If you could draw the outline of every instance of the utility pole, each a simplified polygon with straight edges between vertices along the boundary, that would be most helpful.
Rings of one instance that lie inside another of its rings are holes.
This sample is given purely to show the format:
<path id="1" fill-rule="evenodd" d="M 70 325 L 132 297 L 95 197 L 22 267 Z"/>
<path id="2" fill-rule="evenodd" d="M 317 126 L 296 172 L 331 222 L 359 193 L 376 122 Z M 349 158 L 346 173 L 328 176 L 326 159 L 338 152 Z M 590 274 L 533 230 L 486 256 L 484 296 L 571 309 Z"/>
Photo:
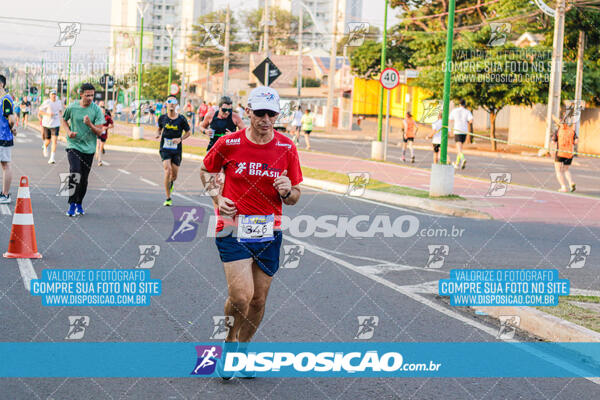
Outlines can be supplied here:
<path id="1" fill-rule="evenodd" d="M 337 27 L 338 5 L 338 0 L 334 0 L 332 24 L 332 35 L 329 66 L 328 82 L 327 113 L 325 123 L 326 127 L 332 127 L 333 123 L 333 100 L 335 85 L 336 63 L 337 59 L 336 55 L 337 51 Z M 387 0 L 386 1 L 387 6 Z"/>
<path id="2" fill-rule="evenodd" d="M 117 102 L 116 93 L 117 80 L 116 59 L 116 39 L 114 34 L 113 37 L 113 49 L 112 47 L 113 53 L 113 81 L 114 79 L 112 91 L 113 105 L 113 111 L 116 112 L 116 106 Z"/>
<path id="3" fill-rule="evenodd" d="M 453 36 L 454 22 L 455 0 L 450 0 L 448 18 L 448 28 L 446 48 L 445 73 L 444 77 L 443 98 L 442 133 L 440 152 L 440 161 L 443 166 L 447 164 L 448 127 L 449 115 L 449 106 L 450 102 L 452 59 Z"/>
<path id="4" fill-rule="evenodd" d="M 187 32 L 187 20 L 184 20 L 183 23 L 182 39 L 183 45 L 182 58 L 183 56 L 182 74 L 181 83 L 180 100 L 182 107 L 185 105 L 185 100 L 186 94 L 185 90 L 186 78 L 185 76 L 186 72 L 186 60 L 187 42 L 186 38 Z"/>
<path id="5" fill-rule="evenodd" d="M 561 92 L 562 69 L 563 61 L 564 28 L 565 16 L 565 0 L 558 0 L 556 9 L 553 44 L 553 51 L 550 82 L 549 86 L 548 105 L 546 124 L 545 148 L 549 152 L 550 140 L 553 130 L 553 116 L 559 117 Z"/>
<path id="6" fill-rule="evenodd" d="M 41 66 L 41 70 L 40 95 L 40 104 L 42 104 L 44 99 L 44 89 L 45 91 L 44 82 L 44 57 L 42 54 Z"/>
<path id="7" fill-rule="evenodd" d="M 269 0 L 265 0 L 264 17 L 264 31 L 263 35 L 264 39 L 264 44 L 263 48 L 265 52 L 267 58 L 270 57 L 269 42 L 269 26 L 270 22 L 269 13 Z M 269 86 L 269 63 L 265 63 L 265 86 Z"/>
<path id="8" fill-rule="evenodd" d="M 223 92 L 223 96 L 226 96 L 228 92 L 229 67 L 230 55 L 230 8 L 228 2 L 226 12 L 225 38 L 225 48 L 223 66 L 223 72 L 224 70 L 223 79 L 223 86 L 222 90 Z"/>
<path id="9" fill-rule="evenodd" d="M 301 94 L 302 82 L 303 81 L 302 76 L 302 70 L 303 36 L 303 18 L 304 10 L 301 3 L 300 9 L 299 20 L 298 36 L 299 34 L 298 43 L 298 68 L 297 85 L 297 89 L 298 105 L 300 105 Z M 300 4 L 302 1 L 300 0 Z"/>
<path id="10" fill-rule="evenodd" d="M 576 78 L 575 95 L 575 105 L 576 107 L 581 104 L 582 96 L 583 65 L 583 61 L 585 45 L 585 31 L 579 31 L 578 47 L 577 68 Z M 579 135 L 580 121 L 578 117 L 575 128 L 577 135 Z"/>

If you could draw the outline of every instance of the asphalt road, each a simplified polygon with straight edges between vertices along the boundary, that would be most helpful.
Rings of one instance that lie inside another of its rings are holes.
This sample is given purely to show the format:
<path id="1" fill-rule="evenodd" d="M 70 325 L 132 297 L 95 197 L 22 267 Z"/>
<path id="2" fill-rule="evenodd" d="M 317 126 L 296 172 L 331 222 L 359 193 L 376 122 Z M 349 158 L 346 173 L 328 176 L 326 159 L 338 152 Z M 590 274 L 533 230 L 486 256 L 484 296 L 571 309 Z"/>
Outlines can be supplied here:
<path id="1" fill-rule="evenodd" d="M 379 322 L 371 341 L 424 342 L 463 342 L 496 341 L 497 324 L 448 306 L 433 294 L 436 280 L 448 277 L 450 268 L 559 268 L 562 278 L 569 278 L 573 288 L 598 290 L 599 253 L 592 251 L 585 268 L 567 270 L 570 244 L 598 244 L 600 229 L 549 224 L 518 224 L 447 217 L 306 189 L 298 205 L 283 209 L 288 216 L 387 216 L 392 220 L 405 217 L 418 225 L 418 234 L 404 238 L 375 236 L 371 238 L 321 237 L 286 234 L 283 245 L 303 245 L 304 253 L 297 268 L 282 268 L 276 275 L 267 304 L 266 315 L 254 341 L 357 341 L 358 316 L 378 316 Z M 24 287 L 17 261 L 0 258 L 0 341 L 65 342 L 69 315 L 85 315 L 91 317 L 83 342 L 208 342 L 213 329 L 212 317 L 222 314 L 227 288 L 213 238 L 207 238 L 210 199 L 202 194 L 198 183 L 199 163 L 184 160 L 174 196 L 174 205 L 197 205 L 207 211 L 194 241 L 187 243 L 165 242 L 173 227 L 172 210 L 162 206 L 164 196 L 160 186 L 162 171 L 158 155 L 108 151 L 104 158 L 110 165 L 93 168 L 85 204 L 87 216 L 66 218 L 66 198 L 58 196 L 59 173 L 69 171 L 64 146 L 59 147 L 56 165 L 48 165 L 42 156 L 37 132 L 27 131 L 13 151 L 15 182 L 20 174 L 29 176 L 38 247 L 45 258 L 31 261 L 38 277 L 44 269 L 71 268 L 136 268 L 140 245 L 159 245 L 161 250 L 151 271 L 153 279 L 162 279 L 162 295 L 153 298 L 149 307 L 44 307 Z M 219 379 L 138 379 L 31 378 L 25 379 L 0 379 L 0 399 L 83 399 L 284 398 L 288 399 L 329 398 L 502 399 L 599 399 L 600 387 L 587 379 L 364 379 L 235 379 L 225 384 Z M 424 269 L 428 259 L 428 245 L 447 244 L 450 250 L 441 269 Z M 0 215 L 0 243 L 7 246 L 11 220 L 10 215 Z M 427 236 L 428 228 L 439 229 L 436 237 Z M 461 236 L 450 236 L 463 228 Z M 518 339 L 528 341 L 527 337 L 517 334 Z"/>
<path id="2" fill-rule="evenodd" d="M 466 154 L 467 164 L 466 169 L 456 171 L 458 175 L 490 180 L 489 172 L 508 172 L 512 174 L 512 183 L 514 183 L 551 190 L 557 190 L 560 186 L 556 180 L 553 163 L 550 159 L 530 161 Z M 577 157 L 571 171 L 577 186 L 577 192 L 600 197 L 600 159 L 585 157 Z M 371 153 L 371 141 L 337 139 L 331 138 L 320 138 L 312 137 L 311 142 L 312 150 L 363 158 L 369 158 Z M 407 165 L 430 169 L 432 161 L 432 151 L 416 149 L 415 154 L 415 163 L 411 165 L 408 149 L 406 153 Z M 388 149 L 388 160 L 397 163 L 402 163 L 402 148 L 398 146 L 396 141 L 390 141 Z M 419 141 L 416 145 L 430 147 L 430 142 Z M 449 151 L 448 155 L 451 161 L 455 160 L 456 154 Z M 454 147 L 454 141 L 450 138 L 449 147 Z M 300 147 L 305 146 L 303 137 L 300 141 Z"/>

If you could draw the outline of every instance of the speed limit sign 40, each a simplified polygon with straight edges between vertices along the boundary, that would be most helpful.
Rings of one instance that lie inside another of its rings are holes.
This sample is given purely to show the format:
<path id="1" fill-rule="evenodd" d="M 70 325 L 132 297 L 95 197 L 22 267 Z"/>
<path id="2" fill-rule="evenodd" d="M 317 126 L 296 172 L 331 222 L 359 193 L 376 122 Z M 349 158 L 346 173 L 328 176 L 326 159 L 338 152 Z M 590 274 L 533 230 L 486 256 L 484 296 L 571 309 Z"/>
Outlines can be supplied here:
<path id="1" fill-rule="evenodd" d="M 399 85 L 400 81 L 399 72 L 393 68 L 385 68 L 381 74 L 380 78 L 380 82 L 382 86 L 386 89 L 390 90 L 394 88 Z"/>

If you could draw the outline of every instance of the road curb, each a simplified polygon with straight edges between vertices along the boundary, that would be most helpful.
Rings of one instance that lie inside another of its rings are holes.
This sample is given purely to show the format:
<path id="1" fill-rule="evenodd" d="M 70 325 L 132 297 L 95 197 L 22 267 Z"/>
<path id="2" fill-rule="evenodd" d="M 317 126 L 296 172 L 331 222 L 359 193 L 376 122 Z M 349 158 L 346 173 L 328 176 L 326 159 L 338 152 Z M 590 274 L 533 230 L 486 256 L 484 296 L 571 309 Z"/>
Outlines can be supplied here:
<path id="1" fill-rule="evenodd" d="M 482 311 L 491 316 L 497 318 L 501 316 L 520 316 L 520 321 L 518 328 L 526 331 L 542 339 L 553 342 L 600 342 L 600 333 L 599 333 L 531 307 L 517 307 L 508 306 L 504 307 L 474 307 L 477 311 Z"/>
<path id="2" fill-rule="evenodd" d="M 427 199 L 401 195 L 367 189 L 360 198 L 371 200 L 388 204 L 404 207 L 409 207 L 427 211 L 435 212 L 451 216 L 490 220 L 493 219 L 491 215 L 481 211 L 474 209 L 446 203 L 440 200 Z M 342 194 L 348 193 L 348 186 L 342 184 L 310 178 L 304 178 L 302 185 Z"/>

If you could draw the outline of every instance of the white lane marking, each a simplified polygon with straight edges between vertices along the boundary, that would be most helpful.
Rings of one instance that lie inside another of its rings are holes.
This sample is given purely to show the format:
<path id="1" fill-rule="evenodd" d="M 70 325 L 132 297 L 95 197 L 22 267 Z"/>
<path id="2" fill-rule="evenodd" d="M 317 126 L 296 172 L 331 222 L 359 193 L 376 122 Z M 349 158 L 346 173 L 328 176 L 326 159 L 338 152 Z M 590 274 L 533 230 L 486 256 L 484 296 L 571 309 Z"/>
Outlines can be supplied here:
<path id="1" fill-rule="evenodd" d="M 361 275 L 379 283 L 408 297 L 435 310 L 450 317 L 454 318 L 464 323 L 489 334 L 495 337 L 498 333 L 497 329 L 494 329 L 464 316 L 432 301 L 418 294 L 411 290 L 401 286 L 381 277 L 368 272 L 368 271 L 327 253 L 315 247 L 310 244 L 288 236 L 284 236 L 284 239 L 296 244 L 303 245 L 305 250 L 311 251 L 313 253 L 330 261 L 355 272 Z"/>
<path id="2" fill-rule="evenodd" d="M 600 291 L 583 289 L 572 288 L 570 291 L 570 295 L 574 295 L 591 296 L 595 296 L 600 297 Z"/>
<path id="3" fill-rule="evenodd" d="M 118 171 L 125 174 L 129 175 L 132 174 L 128 171 L 123 169 L 117 169 L 117 171 Z"/>
<path id="4" fill-rule="evenodd" d="M 444 307 L 416 293 L 413 287 L 408 288 L 396 284 L 376 275 L 371 274 L 358 267 L 336 257 L 317 249 L 308 243 L 292 238 L 284 236 L 285 239 L 295 244 L 303 245 L 305 250 L 311 251 L 315 254 L 379 283 L 408 297 L 441 313 L 482 331 L 496 338 L 499 330 L 487 326 Z M 542 352 L 535 348 L 531 348 L 524 342 L 525 346 L 521 349 L 527 352 L 554 364 L 561 365 L 563 368 L 575 373 L 580 376 L 584 377 L 594 383 L 600 385 L 600 378 L 590 378 L 585 376 L 590 374 L 575 366 L 570 365 L 565 365 L 565 361 L 558 358 L 550 354 Z M 501 341 L 513 343 L 519 343 L 519 341 L 514 339 Z"/>
<path id="5" fill-rule="evenodd" d="M 110 166 L 111 164 L 110 163 L 106 161 L 102 161 L 103 165 Z"/>
<path id="6" fill-rule="evenodd" d="M 154 182 L 141 177 L 139 179 L 144 182 L 153 186 L 159 186 L 158 184 Z"/>
<path id="7" fill-rule="evenodd" d="M 17 143 L 27 143 L 32 142 L 32 139 L 22 137 L 18 137 L 18 136 L 14 138 L 14 141 Z"/>
<path id="8" fill-rule="evenodd" d="M 0 207 L 0 213 L 3 215 L 11 215 L 11 212 L 9 206 L 5 204 L 1 204 Z"/>
<path id="9" fill-rule="evenodd" d="M 386 203 L 374 201 L 355 196 L 349 196 L 339 193 L 332 192 L 321 189 L 311 187 L 307 186 L 303 186 L 311 190 L 322 192 L 333 195 L 347 198 L 365 202 L 398 210 L 426 216 L 430 217 L 441 218 L 456 218 L 450 216 L 439 214 L 431 214 L 414 210 L 412 209 L 395 206 Z"/>
<path id="10" fill-rule="evenodd" d="M 18 258 L 17 261 L 19 267 L 20 273 L 22 277 L 25 288 L 28 291 L 30 291 L 31 280 L 38 279 L 37 275 L 33 267 L 31 260 L 23 258 Z"/>

